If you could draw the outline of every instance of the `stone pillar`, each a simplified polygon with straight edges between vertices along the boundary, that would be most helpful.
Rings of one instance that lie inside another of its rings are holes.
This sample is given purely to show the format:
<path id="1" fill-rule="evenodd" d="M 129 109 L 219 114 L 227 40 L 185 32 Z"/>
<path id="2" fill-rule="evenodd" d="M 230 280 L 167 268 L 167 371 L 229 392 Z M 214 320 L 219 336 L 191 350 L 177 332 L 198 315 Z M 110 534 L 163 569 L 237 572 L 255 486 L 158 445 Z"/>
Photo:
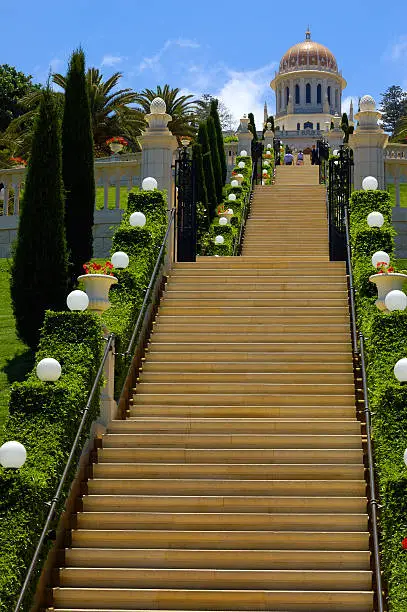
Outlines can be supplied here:
<path id="1" fill-rule="evenodd" d="M 251 143 L 253 138 L 253 134 L 248 130 L 249 119 L 244 115 L 240 122 L 240 129 L 237 134 L 239 139 L 238 146 L 238 156 L 242 150 L 246 150 L 248 155 L 251 156 Z"/>
<path id="2" fill-rule="evenodd" d="M 106 382 L 101 391 L 100 406 L 100 414 L 96 424 L 103 430 L 112 420 L 117 418 L 117 405 L 114 399 L 114 381 L 115 359 L 115 343 L 113 342 L 105 363 L 104 370 L 104 375 Z"/>
<path id="3" fill-rule="evenodd" d="M 343 142 L 344 133 L 340 127 L 341 117 L 336 113 L 333 119 L 334 129 L 329 131 L 326 135 L 326 138 L 332 150 L 339 149 L 339 147 Z"/>
<path id="4" fill-rule="evenodd" d="M 376 104 L 374 99 L 370 95 L 366 95 L 361 98 L 360 105 L 360 112 L 355 115 L 355 118 L 358 122 L 358 126 L 349 139 L 349 144 L 354 153 L 354 189 L 361 189 L 363 179 L 367 176 L 373 176 L 378 180 L 379 189 L 385 189 L 384 150 L 388 141 L 388 137 L 377 123 L 382 113 L 376 110 Z"/>
<path id="5" fill-rule="evenodd" d="M 150 114 L 144 116 L 149 126 L 140 138 L 142 145 L 142 154 L 141 181 L 145 178 L 150 176 L 156 179 L 158 184 L 158 189 L 167 191 L 167 199 L 169 207 L 173 207 L 173 188 L 172 171 L 173 157 L 178 145 L 176 137 L 172 135 L 167 126 L 172 117 L 166 113 L 166 105 L 163 99 L 159 98 L 155 98 L 150 105 Z"/>
<path id="6" fill-rule="evenodd" d="M 264 147 L 266 148 L 268 144 L 272 144 L 271 145 L 273 148 L 273 144 L 274 132 L 268 127 L 272 124 L 267 124 L 267 128 L 264 134 Z"/>

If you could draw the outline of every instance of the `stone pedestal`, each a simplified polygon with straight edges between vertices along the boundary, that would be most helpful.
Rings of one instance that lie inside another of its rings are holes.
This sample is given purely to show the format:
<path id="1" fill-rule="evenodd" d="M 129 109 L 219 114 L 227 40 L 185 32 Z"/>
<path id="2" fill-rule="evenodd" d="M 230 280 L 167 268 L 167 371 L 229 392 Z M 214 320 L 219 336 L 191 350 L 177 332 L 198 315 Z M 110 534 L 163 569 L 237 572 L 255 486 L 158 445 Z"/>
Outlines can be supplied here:
<path id="1" fill-rule="evenodd" d="M 378 120 L 381 116 L 380 112 L 376 110 L 376 104 L 374 100 L 371 96 L 366 95 L 361 98 L 360 107 L 360 111 L 355 115 L 358 125 L 354 132 L 349 138 L 349 144 L 354 153 L 354 189 L 361 189 L 363 179 L 367 176 L 373 176 L 377 179 L 379 189 L 386 189 L 384 165 L 384 150 L 388 141 L 388 137 L 378 124 Z"/>
<path id="2" fill-rule="evenodd" d="M 238 146 L 238 156 L 242 150 L 246 150 L 248 155 L 251 156 L 251 143 L 253 138 L 253 134 L 248 130 L 249 119 L 245 116 L 240 120 L 240 129 L 237 134 L 239 139 Z"/>
<path id="3" fill-rule="evenodd" d="M 150 114 L 144 116 L 149 126 L 140 139 L 142 144 L 141 182 L 146 177 L 150 176 L 156 179 L 158 184 L 158 189 L 167 191 L 167 198 L 169 209 L 173 204 L 173 175 L 171 166 L 173 165 L 174 154 L 178 145 L 176 137 L 172 135 L 167 126 L 172 117 L 166 113 L 166 106 L 164 100 L 157 98 L 150 104 Z"/>

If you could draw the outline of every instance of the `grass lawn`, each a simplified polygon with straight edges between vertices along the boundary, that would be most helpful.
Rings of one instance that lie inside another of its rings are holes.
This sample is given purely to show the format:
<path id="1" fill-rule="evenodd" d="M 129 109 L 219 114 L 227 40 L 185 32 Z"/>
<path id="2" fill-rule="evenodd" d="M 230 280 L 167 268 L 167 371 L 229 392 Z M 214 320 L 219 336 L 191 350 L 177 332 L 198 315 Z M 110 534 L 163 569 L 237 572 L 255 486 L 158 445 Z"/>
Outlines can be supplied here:
<path id="1" fill-rule="evenodd" d="M 96 187 L 96 210 L 102 210 L 104 205 L 104 187 Z M 116 205 L 116 187 L 112 186 L 114 187 L 109 187 L 108 196 L 108 209 L 115 209 Z M 127 188 L 122 186 L 120 189 L 120 209 L 127 209 L 127 200 L 129 192 Z"/>
<path id="2" fill-rule="evenodd" d="M 16 336 L 14 320 L 12 312 L 9 287 L 9 269 L 10 261 L 6 259 L 0 259 L 0 440 L 1 442 L 4 422 L 8 409 L 10 386 L 14 381 L 24 380 L 27 373 L 33 366 L 33 354 Z"/>
<path id="3" fill-rule="evenodd" d="M 407 184 L 400 184 L 400 207 L 407 207 Z M 388 192 L 390 193 L 393 205 L 394 206 L 396 205 L 395 194 L 395 186 L 392 184 L 388 184 L 387 187 Z"/>

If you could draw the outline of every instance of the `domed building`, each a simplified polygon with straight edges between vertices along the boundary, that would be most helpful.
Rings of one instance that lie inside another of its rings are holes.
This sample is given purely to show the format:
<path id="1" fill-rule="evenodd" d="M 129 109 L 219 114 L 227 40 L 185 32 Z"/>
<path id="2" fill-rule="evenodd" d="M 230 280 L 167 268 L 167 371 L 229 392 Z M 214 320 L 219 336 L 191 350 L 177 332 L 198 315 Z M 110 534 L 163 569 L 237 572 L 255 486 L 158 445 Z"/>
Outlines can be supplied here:
<path id="1" fill-rule="evenodd" d="M 275 117 L 276 135 L 283 139 L 284 143 L 292 147 L 305 149 L 315 143 L 329 127 L 335 115 L 341 115 L 341 107 L 342 91 L 346 86 L 346 82 L 338 68 L 337 62 L 331 51 L 323 45 L 311 40 L 311 34 L 308 28 L 305 35 L 305 40 L 291 47 L 283 56 L 280 62 L 279 70 L 270 84 L 275 93 L 276 99 L 276 113 Z"/>

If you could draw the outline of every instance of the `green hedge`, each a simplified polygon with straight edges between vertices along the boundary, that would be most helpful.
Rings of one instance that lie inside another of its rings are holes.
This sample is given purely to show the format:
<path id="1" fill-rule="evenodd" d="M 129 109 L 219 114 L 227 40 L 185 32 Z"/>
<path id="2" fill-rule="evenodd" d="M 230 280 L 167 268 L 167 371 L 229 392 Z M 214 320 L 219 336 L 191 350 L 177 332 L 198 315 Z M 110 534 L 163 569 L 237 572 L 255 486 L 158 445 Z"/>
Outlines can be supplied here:
<path id="1" fill-rule="evenodd" d="M 27 463 L 19 470 L 6 470 L 0 467 L 0 612 L 10 612 L 13 608 L 42 530 L 49 507 L 45 504 L 52 499 L 68 457 L 89 394 L 102 356 L 101 326 L 98 317 L 90 313 L 56 312 L 47 311 L 36 357 L 36 363 L 45 357 L 55 357 L 62 366 L 62 377 L 55 383 L 39 382 L 34 368 L 26 381 L 14 384 L 11 391 L 10 412 L 5 428 L 4 440 L 17 440 L 24 444 L 27 450 Z M 99 392 L 93 402 L 81 442 L 83 444 L 89 434 L 90 423 L 96 418 L 99 408 Z M 24 610 L 29 609 L 36 584 L 32 584 Z M 68 491 L 75 469 L 74 465 L 65 487 L 64 496 Z M 38 565 L 37 578 L 47 551 L 46 546 Z M 76 459 L 80 456 L 79 448 Z"/>
<path id="2" fill-rule="evenodd" d="M 384 313 L 378 310 L 374 303 L 377 296 L 376 288 L 367 278 L 375 272 L 371 263 L 371 255 L 379 249 L 390 253 L 394 266 L 394 231 L 391 225 L 391 204 L 389 194 L 384 191 L 357 191 L 352 195 L 350 203 L 350 221 L 352 252 L 352 264 L 355 279 L 357 311 L 359 327 L 366 337 L 367 372 L 370 404 L 373 415 L 373 433 L 375 452 L 375 460 L 380 498 L 382 506 L 380 519 L 382 567 L 389 593 L 389 608 L 391 612 L 405 612 L 407 608 L 407 552 L 402 549 L 401 542 L 407 535 L 407 469 L 404 464 L 403 454 L 407 444 L 407 387 L 400 385 L 394 376 L 393 369 L 398 359 L 407 356 L 407 312 Z M 368 229 L 366 216 L 373 211 L 380 211 L 386 219 L 382 229 Z"/>
<path id="3" fill-rule="evenodd" d="M 127 209 L 123 215 L 121 223 L 114 232 L 112 244 L 112 254 L 116 251 L 125 251 L 131 260 L 127 269 L 114 272 L 120 282 L 112 287 L 109 296 L 112 305 L 102 316 L 102 321 L 109 331 L 116 333 L 116 349 L 118 353 L 125 351 L 132 334 L 135 323 L 164 238 L 168 222 L 167 217 L 167 206 L 165 193 L 157 190 L 151 191 L 138 191 L 129 194 Z M 128 362 L 119 356 L 115 360 L 115 393 L 118 398 L 127 372 Z M 142 228 L 130 226 L 129 217 L 135 211 L 143 212 L 146 217 L 146 225 Z"/>

